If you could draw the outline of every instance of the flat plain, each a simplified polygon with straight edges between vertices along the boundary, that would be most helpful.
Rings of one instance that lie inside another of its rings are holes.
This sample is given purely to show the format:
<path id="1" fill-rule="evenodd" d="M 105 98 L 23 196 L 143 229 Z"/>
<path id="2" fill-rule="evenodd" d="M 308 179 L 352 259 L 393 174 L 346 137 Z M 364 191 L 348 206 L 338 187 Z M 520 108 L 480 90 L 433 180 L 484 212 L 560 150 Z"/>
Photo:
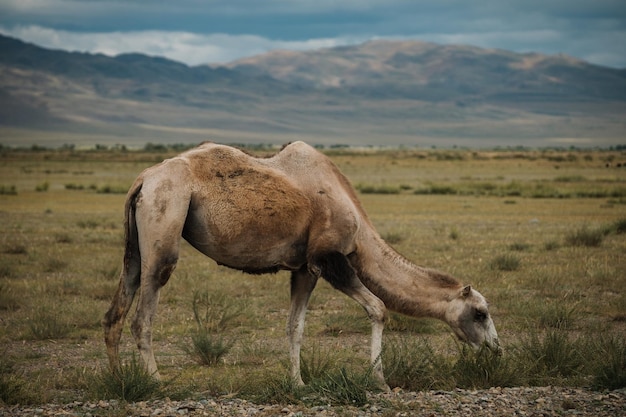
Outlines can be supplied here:
<path id="1" fill-rule="evenodd" d="M 540 150 L 329 149 L 325 151 L 351 180 L 377 230 L 398 252 L 419 265 L 440 269 L 477 288 L 488 300 L 505 352 L 503 358 L 548 342 L 548 335 L 555 335 L 582 352 L 598 341 L 610 339 L 623 348 L 626 330 L 626 153 L 618 151 Z M 0 362 L 22 392 L 14 402 L 61 403 L 95 398 L 91 382 L 107 369 L 100 321 L 116 289 L 123 253 L 123 209 L 126 190 L 141 170 L 177 153 L 102 149 L 95 151 L 2 149 L 0 174 Z M 176 388 L 189 388 L 189 395 L 238 396 L 259 397 L 261 388 L 287 374 L 288 355 L 285 328 L 289 303 L 289 273 L 251 276 L 219 266 L 184 243 L 176 271 L 162 291 L 154 332 L 154 350 L 163 376 Z M 369 324 L 359 306 L 321 281 L 312 296 L 307 319 L 303 351 L 310 368 L 329 366 L 360 372 L 368 368 Z M 419 339 L 452 367 L 464 352 L 445 325 L 428 319 L 410 319 L 391 314 L 384 345 L 394 348 Z M 191 337 L 200 325 L 214 329 L 230 348 L 212 366 L 200 365 L 190 352 Z M 581 364 L 574 373 L 545 371 L 545 379 L 524 379 L 512 384 L 591 386 L 593 371 Z M 131 361 L 137 353 L 127 325 L 121 340 L 124 361 Z M 434 380 L 430 376 L 433 389 L 451 382 Z M 411 388 L 400 376 L 395 385 Z M 393 361 L 384 364 L 391 374 Z"/>

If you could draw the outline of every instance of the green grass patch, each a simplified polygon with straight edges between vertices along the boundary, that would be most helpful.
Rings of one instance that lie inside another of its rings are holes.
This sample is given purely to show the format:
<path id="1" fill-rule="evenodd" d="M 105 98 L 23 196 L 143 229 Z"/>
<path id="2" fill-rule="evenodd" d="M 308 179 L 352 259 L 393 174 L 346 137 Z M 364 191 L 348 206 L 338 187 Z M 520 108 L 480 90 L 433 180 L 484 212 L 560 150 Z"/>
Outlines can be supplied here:
<path id="1" fill-rule="evenodd" d="M 587 247 L 600 247 L 606 235 L 605 230 L 599 228 L 593 229 L 585 225 L 570 232 L 566 234 L 565 240 L 566 244 L 570 246 Z"/>
<path id="2" fill-rule="evenodd" d="M 495 257 L 489 264 L 490 270 L 503 271 L 515 271 L 520 269 L 521 265 L 521 261 L 519 257 L 513 254 L 504 254 Z"/>
<path id="3" fill-rule="evenodd" d="M 517 353 L 519 363 L 524 365 L 527 382 L 532 385 L 561 384 L 568 378 L 580 376 L 587 361 L 584 352 L 588 351 L 584 345 L 578 341 L 571 341 L 567 332 L 559 329 L 551 329 L 541 336 L 536 332 L 532 333 L 528 338 L 520 343 Z"/>
<path id="4" fill-rule="evenodd" d="M 406 189 L 406 187 L 402 188 L 397 186 L 381 185 L 377 186 L 371 185 L 361 185 L 356 186 L 357 190 L 363 194 L 399 194 L 402 189 Z"/>
<path id="5" fill-rule="evenodd" d="M 218 365 L 223 357 L 229 352 L 235 343 L 235 340 L 228 340 L 221 335 L 213 333 L 204 329 L 198 329 L 191 335 L 191 347 L 185 346 L 184 348 L 185 352 L 195 359 L 196 362 L 202 365 L 211 366 Z"/>
<path id="6" fill-rule="evenodd" d="M 42 305 L 37 307 L 32 318 L 29 322 L 29 328 L 31 337 L 36 340 L 53 340 L 65 338 L 71 332 L 72 327 L 66 315 L 61 312 L 58 308 L 46 305 Z"/>
<path id="7" fill-rule="evenodd" d="M 14 196 L 18 194 L 17 191 L 17 189 L 15 185 L 0 185 L 0 195 L 12 195 Z"/>
<path id="8" fill-rule="evenodd" d="M 611 390 L 620 389 L 626 387 L 626 340 L 612 335 L 603 337 L 596 341 L 590 350 L 601 359 L 591 362 L 596 364 L 594 365 L 592 371 L 593 376 L 592 385 L 593 389 L 602 390 L 606 389 Z"/>
<path id="9" fill-rule="evenodd" d="M 524 382 L 522 374 L 520 373 L 519 364 L 511 355 L 505 355 L 497 354 L 485 348 L 475 351 L 464 345 L 460 352 L 459 357 L 452 369 L 456 387 L 471 389 L 484 389 L 495 386 L 502 387 L 509 387 L 518 385 Z"/>
<path id="10" fill-rule="evenodd" d="M 0 404 L 12 405 L 19 404 L 28 404 L 33 402 L 34 400 L 28 391 L 25 378 L 22 372 L 16 369 L 16 365 L 7 358 L 5 353 L 0 360 Z"/>
<path id="11" fill-rule="evenodd" d="M 452 372 L 452 363 L 442 355 L 437 354 L 429 343 L 421 338 L 394 338 L 387 341 L 385 345 L 382 357 L 383 367 L 385 371 L 387 382 L 391 387 L 399 387 L 406 390 L 415 391 L 438 389 L 450 389 L 454 387 L 455 381 Z"/>
<path id="12" fill-rule="evenodd" d="M 147 371 L 134 354 L 130 361 L 121 364 L 119 369 L 113 370 L 107 369 L 96 374 L 89 384 L 90 397 L 97 399 L 117 399 L 128 402 L 134 402 L 148 400 L 158 398 L 162 398 L 164 394 L 161 383 L 151 375 Z"/>

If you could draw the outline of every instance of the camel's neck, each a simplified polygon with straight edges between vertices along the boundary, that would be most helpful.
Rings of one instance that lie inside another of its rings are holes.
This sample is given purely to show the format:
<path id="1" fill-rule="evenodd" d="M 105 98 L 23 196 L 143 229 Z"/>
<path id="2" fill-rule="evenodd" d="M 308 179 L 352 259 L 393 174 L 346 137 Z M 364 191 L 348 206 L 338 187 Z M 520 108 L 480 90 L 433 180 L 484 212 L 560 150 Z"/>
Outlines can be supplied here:
<path id="1" fill-rule="evenodd" d="M 431 317 L 445 320 L 446 311 L 450 301 L 457 295 L 462 285 L 452 277 L 437 271 L 417 266 L 400 255 L 382 240 L 374 231 L 370 230 L 365 233 L 356 251 L 351 257 L 351 262 L 365 285 L 378 297 L 382 300 L 388 309 L 416 317 Z"/>

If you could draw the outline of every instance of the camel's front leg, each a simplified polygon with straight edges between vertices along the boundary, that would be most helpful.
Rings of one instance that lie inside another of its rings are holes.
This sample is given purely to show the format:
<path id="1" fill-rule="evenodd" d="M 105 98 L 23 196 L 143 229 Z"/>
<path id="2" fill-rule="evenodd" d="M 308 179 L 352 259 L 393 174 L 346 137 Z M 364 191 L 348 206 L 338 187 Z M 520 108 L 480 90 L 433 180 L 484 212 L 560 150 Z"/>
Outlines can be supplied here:
<path id="1" fill-rule="evenodd" d="M 305 269 L 292 273 L 291 282 L 291 301 L 290 312 L 287 327 L 287 334 L 289 339 L 290 347 L 291 377 L 295 384 L 300 386 L 304 385 L 301 375 L 300 364 L 300 353 L 305 321 L 305 317 L 308 303 L 311 294 L 317 282 L 317 278 L 312 275 Z"/>
<path id="2" fill-rule="evenodd" d="M 345 255 L 336 252 L 332 252 L 323 256 L 318 257 L 314 260 L 313 265 L 310 269 L 318 270 L 323 277 L 328 281 L 337 289 L 341 291 L 359 303 L 365 310 L 372 324 L 371 353 L 371 363 L 374 377 L 382 389 L 389 390 L 384 378 L 381 354 L 382 352 L 382 338 L 386 313 L 386 308 L 384 303 L 375 295 L 361 282 L 354 269 Z"/>

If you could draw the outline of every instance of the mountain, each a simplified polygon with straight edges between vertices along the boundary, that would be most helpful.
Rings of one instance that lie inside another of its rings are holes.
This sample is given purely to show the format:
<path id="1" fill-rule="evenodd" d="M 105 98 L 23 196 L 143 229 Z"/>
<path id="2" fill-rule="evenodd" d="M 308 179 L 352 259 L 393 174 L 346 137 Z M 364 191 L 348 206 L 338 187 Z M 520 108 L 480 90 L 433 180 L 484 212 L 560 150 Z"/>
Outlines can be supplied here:
<path id="1" fill-rule="evenodd" d="M 227 66 L 256 76 L 265 75 L 290 83 L 321 88 L 337 88 L 374 98 L 389 97 L 434 101 L 451 100 L 461 97 L 474 97 L 488 101 L 497 101 L 515 99 L 543 99 L 553 101 L 581 99 L 626 100 L 626 71 L 597 66 L 565 55 L 548 56 L 534 53 L 519 54 L 503 50 L 487 49 L 468 46 L 443 45 L 413 41 L 371 41 L 366 44 L 305 52 L 278 51 L 233 62 Z"/>
<path id="2" fill-rule="evenodd" d="M 0 35 L 0 145 L 113 142 L 141 146 L 147 142 L 174 143 L 203 141 L 283 143 L 297 138 L 323 144 L 415 144 L 425 146 L 506 146 L 589 145 L 604 146 L 624 143 L 626 104 L 626 71 L 602 67 L 563 55 L 518 54 L 508 51 L 410 41 L 372 41 L 360 45 L 301 52 L 277 51 L 232 62 L 224 66 L 189 66 L 163 58 L 130 53 L 116 56 L 49 50 Z"/>

